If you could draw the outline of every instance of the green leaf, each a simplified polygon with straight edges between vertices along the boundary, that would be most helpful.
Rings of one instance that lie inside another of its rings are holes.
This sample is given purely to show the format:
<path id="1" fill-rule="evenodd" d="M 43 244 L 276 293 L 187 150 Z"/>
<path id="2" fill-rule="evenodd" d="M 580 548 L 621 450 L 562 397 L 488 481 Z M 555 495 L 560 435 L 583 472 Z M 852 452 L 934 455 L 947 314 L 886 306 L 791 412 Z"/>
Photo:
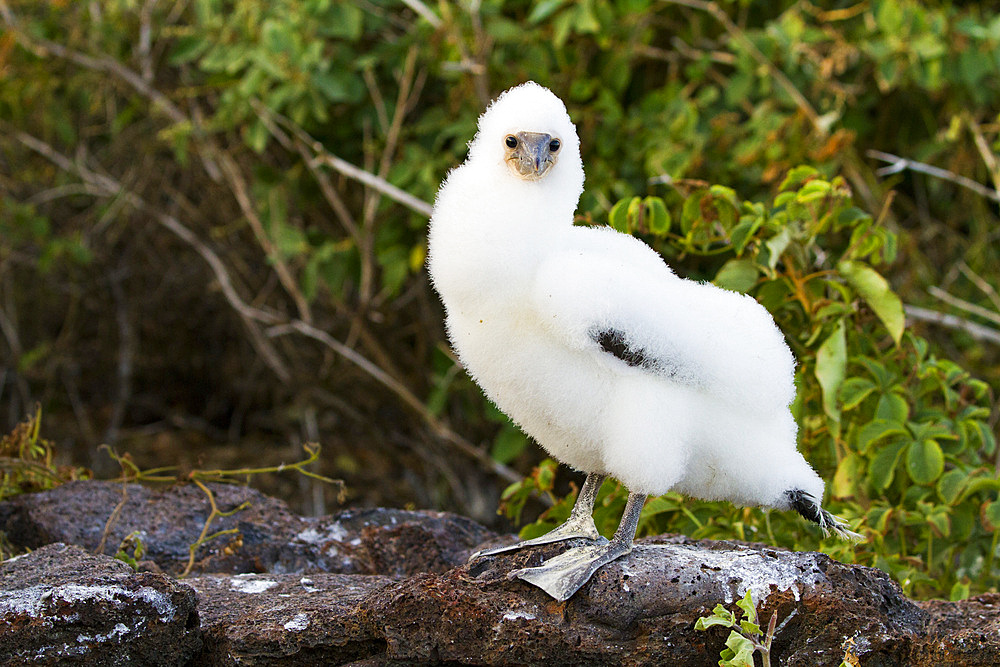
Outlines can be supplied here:
<path id="1" fill-rule="evenodd" d="M 780 186 L 780 191 L 787 191 L 798 187 L 808 179 L 816 177 L 818 173 L 817 169 L 808 165 L 800 165 L 790 170 L 783 181 Z"/>
<path id="2" fill-rule="evenodd" d="M 831 188 L 830 183 L 824 180 L 817 179 L 808 182 L 796 193 L 796 201 L 800 203 L 806 203 L 824 198 L 829 195 Z"/>
<path id="3" fill-rule="evenodd" d="M 359 87 L 356 80 L 349 73 L 341 71 L 314 72 L 311 80 L 314 88 L 320 93 L 327 102 L 331 103 L 354 102 L 359 96 Z"/>
<path id="4" fill-rule="evenodd" d="M 695 630 L 706 630 L 714 626 L 733 627 L 733 620 L 724 618 L 717 616 L 709 616 L 705 617 L 701 617 L 695 622 Z"/>
<path id="5" fill-rule="evenodd" d="M 747 293 L 753 288 L 757 281 L 759 274 L 756 264 L 750 260 L 732 259 L 722 266 L 712 282 L 720 287 L 742 293 Z"/>
<path id="6" fill-rule="evenodd" d="M 721 604 L 717 604 L 713 610 L 712 615 L 699 618 L 696 622 L 695 627 L 696 630 L 704 630 L 710 627 L 718 625 L 732 628 L 735 624 L 735 619 L 732 613 Z"/>
<path id="7" fill-rule="evenodd" d="M 648 196 L 643 201 L 643 206 L 645 218 L 649 231 L 656 236 L 665 236 L 669 231 L 671 223 L 671 216 L 662 198 L 653 196 Z"/>
<path id="8" fill-rule="evenodd" d="M 876 389 L 876 385 L 870 380 L 866 378 L 852 377 L 845 380 L 841 386 L 838 394 L 842 409 L 846 411 L 855 408 Z"/>
<path id="9" fill-rule="evenodd" d="M 990 428 L 989 425 L 982 421 L 977 420 L 972 422 L 975 430 L 979 437 L 982 446 L 987 454 L 992 455 L 996 448 L 996 440 L 993 432 Z"/>
<path id="10" fill-rule="evenodd" d="M 876 490 L 880 491 L 886 488 L 892 483 L 899 458 L 905 446 L 903 442 L 889 444 L 882 447 L 876 452 L 869 465 L 869 480 Z"/>
<path id="11" fill-rule="evenodd" d="M 911 478 L 915 483 L 924 485 L 932 483 L 940 477 L 944 464 L 944 457 L 940 446 L 935 440 L 929 439 L 913 440 L 908 449 L 906 458 L 907 470 Z"/>
<path id="12" fill-rule="evenodd" d="M 902 423 L 906 421 L 909 415 L 909 406 L 905 398 L 895 393 L 890 392 L 885 394 L 880 397 L 876 407 L 875 418 L 889 421 L 894 421 Z"/>
<path id="13" fill-rule="evenodd" d="M 778 262 L 792 240 L 791 230 L 788 226 L 784 226 L 780 232 L 768 240 L 765 244 L 769 252 L 768 263 L 769 268 L 773 271 L 776 267 Z"/>
<path id="14" fill-rule="evenodd" d="M 270 134 L 265 124 L 258 119 L 249 125 L 245 131 L 245 140 L 248 146 L 257 154 L 262 154 L 270 137 Z"/>
<path id="15" fill-rule="evenodd" d="M 677 501 L 663 496 L 658 496 L 648 501 L 644 506 L 642 510 L 643 516 L 648 517 L 654 516 L 658 514 L 669 512 L 674 512 L 678 510 L 680 506 Z"/>
<path id="16" fill-rule="evenodd" d="M 834 330 L 821 345 L 817 353 L 816 359 L 815 374 L 821 386 L 822 390 L 824 411 L 831 420 L 839 424 L 841 415 L 836 401 L 838 392 L 846 374 L 847 351 L 844 320 L 840 320 Z"/>
<path id="17" fill-rule="evenodd" d="M 864 477 L 867 471 L 867 461 L 857 453 L 851 452 L 840 461 L 832 481 L 831 496 L 838 498 L 848 498 L 857 495 L 858 484 Z"/>
<path id="18" fill-rule="evenodd" d="M 618 231 L 624 233 L 629 233 L 629 227 L 628 214 L 629 208 L 633 206 L 635 202 L 641 201 L 639 197 L 620 199 L 612 208 L 609 214 L 609 225 Z"/>
<path id="19" fill-rule="evenodd" d="M 970 583 L 967 579 L 960 581 L 956 581 L 950 590 L 948 597 L 949 601 L 958 601 L 966 599 L 970 594 Z"/>
<path id="20" fill-rule="evenodd" d="M 320 24 L 319 30 L 320 34 L 330 37 L 341 38 L 351 41 L 356 41 L 362 36 L 363 28 L 364 13 L 360 6 L 353 2 L 338 2 L 331 6 L 327 15 Z"/>
<path id="21" fill-rule="evenodd" d="M 536 24 L 542 22 L 563 6 L 565 0 L 543 0 L 535 5 L 527 19 L 529 24 Z"/>
<path id="22" fill-rule="evenodd" d="M 907 435 L 907 430 L 903 424 L 897 421 L 881 419 L 876 418 L 859 429 L 857 436 L 857 443 L 856 447 L 857 451 L 864 453 L 874 444 L 886 437 L 897 435 Z"/>
<path id="23" fill-rule="evenodd" d="M 959 497 L 966 484 L 969 475 L 966 471 L 956 468 L 943 474 L 938 481 L 937 486 L 938 495 L 946 504 L 950 505 L 954 503 Z"/>
<path id="24" fill-rule="evenodd" d="M 737 255 L 741 255 L 746 246 L 749 241 L 765 221 L 765 215 L 744 215 L 730 233 L 730 240 L 736 251 Z"/>
<path id="25" fill-rule="evenodd" d="M 733 630 L 727 640 L 725 645 L 735 654 L 729 660 L 728 664 L 734 667 L 755 667 L 753 657 L 755 649 L 753 642 L 737 632 Z"/>
<path id="26" fill-rule="evenodd" d="M 987 503 L 982 507 L 981 516 L 984 526 L 992 532 L 1000 528 L 1000 500 L 996 500 Z"/>
<path id="27" fill-rule="evenodd" d="M 735 603 L 744 613 L 745 619 L 751 623 L 757 623 L 757 613 L 753 599 L 751 590 L 748 588 L 743 597 Z"/>
<path id="28" fill-rule="evenodd" d="M 892 291 L 888 283 L 880 274 L 870 267 L 862 263 L 853 261 L 843 261 L 838 263 L 837 269 L 857 292 L 868 304 L 883 323 L 897 345 L 900 343 L 905 323 L 902 303 L 898 296 Z"/>
<path id="29" fill-rule="evenodd" d="M 522 453 L 527 445 L 527 439 L 517 428 L 510 426 L 505 426 L 500 430 L 495 438 L 491 448 L 491 455 L 493 459 L 501 463 L 508 463 Z"/>
<path id="30" fill-rule="evenodd" d="M 180 38 L 176 41 L 168 59 L 169 65 L 176 66 L 192 61 L 201 55 L 210 46 L 210 41 L 202 35 L 189 35 Z"/>

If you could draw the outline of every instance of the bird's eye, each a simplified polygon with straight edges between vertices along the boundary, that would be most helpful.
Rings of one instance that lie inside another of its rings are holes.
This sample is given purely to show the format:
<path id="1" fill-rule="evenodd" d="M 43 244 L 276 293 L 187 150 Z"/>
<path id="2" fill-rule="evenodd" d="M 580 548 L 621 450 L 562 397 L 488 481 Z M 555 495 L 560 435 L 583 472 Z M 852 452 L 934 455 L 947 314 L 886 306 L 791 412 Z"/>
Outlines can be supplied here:
<path id="1" fill-rule="evenodd" d="M 549 144 L 549 148 L 550 152 L 557 152 L 561 146 L 561 142 L 557 139 L 553 139 Z"/>
<path id="2" fill-rule="evenodd" d="M 512 135 L 508 135 L 505 139 L 505 143 L 507 147 L 512 149 L 517 147 L 518 141 L 516 137 Z"/>

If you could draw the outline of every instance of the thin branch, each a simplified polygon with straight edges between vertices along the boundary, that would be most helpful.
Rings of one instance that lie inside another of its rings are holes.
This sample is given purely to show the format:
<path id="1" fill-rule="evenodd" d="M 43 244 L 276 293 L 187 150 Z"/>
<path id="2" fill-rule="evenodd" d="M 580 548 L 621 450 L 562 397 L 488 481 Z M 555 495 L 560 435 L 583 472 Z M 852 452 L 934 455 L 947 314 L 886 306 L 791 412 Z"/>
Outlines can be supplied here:
<path id="1" fill-rule="evenodd" d="M 904 306 L 907 317 L 912 319 L 937 324 L 952 329 L 964 331 L 978 340 L 983 340 L 1000 345 L 1000 331 L 956 316 L 908 304 Z"/>
<path id="2" fill-rule="evenodd" d="M 432 205 L 421 199 L 410 194 L 373 174 L 363 170 L 324 150 L 313 159 L 314 164 L 328 166 L 345 175 L 361 182 L 377 190 L 386 196 L 411 209 L 427 217 L 431 216 L 433 210 Z"/>
<path id="3" fill-rule="evenodd" d="M 319 142 L 288 118 L 262 107 L 258 111 L 265 116 L 269 116 L 309 147 L 314 155 L 306 164 L 312 168 L 318 166 L 327 166 L 344 175 L 371 187 L 397 202 L 427 217 L 431 217 L 432 205 L 392 184 L 383 178 L 362 169 L 332 154 Z"/>
<path id="4" fill-rule="evenodd" d="M 1000 325 L 1000 314 L 952 295 L 946 291 L 936 286 L 930 286 L 928 291 L 935 297 L 944 302 L 955 307 L 988 320 L 993 323 Z"/>
<path id="5" fill-rule="evenodd" d="M 312 321 L 311 310 L 308 301 L 300 289 L 297 282 L 264 228 L 263 222 L 257 212 L 250 197 L 248 184 L 231 156 L 219 152 L 219 162 L 240 207 L 261 247 L 272 263 L 280 282 L 294 302 L 300 317 L 307 321 Z"/>
<path id="6" fill-rule="evenodd" d="M 442 23 L 441 19 L 425 4 L 420 0 L 403 0 L 403 3 L 427 21 L 433 28 L 438 29 L 441 27 Z"/>
<path id="7" fill-rule="evenodd" d="M 990 300 L 999 313 L 1000 311 L 1000 295 L 992 285 L 976 273 L 963 261 L 958 263 L 958 267 L 962 274 L 976 285 Z"/>
<path id="8" fill-rule="evenodd" d="M 966 111 L 965 116 L 966 123 L 972 133 L 974 142 L 980 155 L 990 174 L 994 187 L 995 191 L 1000 192 L 1000 165 L 997 158 L 985 137 L 978 123 L 976 123 L 971 114 Z"/>
<path id="9" fill-rule="evenodd" d="M 285 117 L 286 124 L 296 136 L 290 137 L 277 125 L 276 118 L 277 114 L 268 109 L 257 100 L 251 100 L 251 105 L 271 135 L 287 149 L 298 153 L 318 184 L 323 195 L 346 231 L 352 238 L 356 245 L 360 245 L 360 233 L 356 221 L 330 180 L 329 176 L 314 163 L 314 156 L 309 147 L 320 144 L 301 128 Z"/>
<path id="10" fill-rule="evenodd" d="M 866 154 L 872 158 L 891 163 L 889 166 L 876 170 L 876 175 L 884 176 L 900 172 L 906 169 L 922 173 L 951 182 L 968 189 L 995 202 L 1000 202 L 1000 191 L 989 188 L 969 178 L 935 166 L 901 157 L 896 155 L 876 150 L 869 150 Z"/>

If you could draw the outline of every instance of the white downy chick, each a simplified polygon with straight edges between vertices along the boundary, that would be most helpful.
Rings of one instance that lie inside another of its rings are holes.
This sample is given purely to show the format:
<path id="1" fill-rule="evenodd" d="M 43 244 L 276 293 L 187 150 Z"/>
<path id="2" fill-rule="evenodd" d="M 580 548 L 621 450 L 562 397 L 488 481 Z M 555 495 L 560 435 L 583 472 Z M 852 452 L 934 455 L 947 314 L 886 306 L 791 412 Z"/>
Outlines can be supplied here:
<path id="1" fill-rule="evenodd" d="M 581 536 L 597 539 L 589 513 L 601 479 L 612 475 L 632 492 L 615 553 L 606 553 L 611 545 L 580 547 L 536 567 L 513 573 L 565 600 L 601 565 L 629 550 L 638 515 L 645 497 L 673 490 L 700 498 L 795 511 L 844 537 L 857 537 L 819 505 L 825 485 L 796 449 L 796 425 L 788 407 L 794 396 L 794 359 L 768 311 L 749 296 L 677 277 L 656 252 L 635 238 L 610 229 L 572 225 L 584 178 L 578 135 L 561 100 L 543 86 L 529 82 L 506 91 L 483 113 L 466 162 L 450 173 L 438 192 L 429 232 L 429 271 L 445 307 L 448 337 L 466 369 L 494 403 L 559 461 L 589 474 L 569 525 L 530 545 Z"/>

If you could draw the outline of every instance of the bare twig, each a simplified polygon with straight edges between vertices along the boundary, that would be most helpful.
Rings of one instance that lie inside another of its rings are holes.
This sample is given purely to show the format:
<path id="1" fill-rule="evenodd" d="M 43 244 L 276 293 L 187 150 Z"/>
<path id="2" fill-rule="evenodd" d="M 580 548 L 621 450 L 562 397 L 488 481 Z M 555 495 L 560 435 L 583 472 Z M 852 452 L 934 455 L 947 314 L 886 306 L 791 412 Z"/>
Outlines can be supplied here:
<path id="1" fill-rule="evenodd" d="M 361 169 L 324 150 L 313 159 L 314 164 L 330 166 L 337 171 L 349 177 L 359 181 L 379 191 L 392 199 L 429 218 L 433 210 L 431 204 L 399 188 L 371 173 Z"/>
<path id="2" fill-rule="evenodd" d="M 962 274 L 976 285 L 990 300 L 1000 314 L 1000 295 L 992 285 L 976 273 L 964 262 L 959 262 L 958 267 Z"/>
<path id="3" fill-rule="evenodd" d="M 293 300 L 300 317 L 308 322 L 312 320 L 311 309 L 295 278 L 275 247 L 264 227 L 263 223 L 250 197 L 248 184 L 231 156 L 219 152 L 219 162 L 240 207 L 261 247 L 272 263 L 279 280 L 286 291 Z"/>
<path id="4" fill-rule="evenodd" d="M 1000 331 L 956 316 L 908 304 L 904 308 L 907 316 L 912 319 L 937 324 L 949 328 L 964 331 L 975 338 L 1000 345 Z"/>
<path id="5" fill-rule="evenodd" d="M 296 138 L 304 143 L 312 151 L 313 156 L 306 164 L 311 167 L 328 166 L 347 177 L 358 181 L 380 192 L 391 199 L 429 218 L 433 210 L 431 204 L 401 189 L 375 174 L 364 170 L 332 154 L 321 144 L 291 120 L 261 106 L 258 110 L 262 117 L 269 117 L 286 129 Z"/>
<path id="6" fill-rule="evenodd" d="M 151 24 L 154 7 L 158 0 L 146 0 L 143 4 L 140 13 L 140 36 L 139 43 L 137 47 L 138 53 L 138 58 L 142 67 L 142 77 L 145 82 L 150 83 L 153 79 L 153 67 L 151 53 L 151 43 L 152 29 Z"/>
<path id="7" fill-rule="evenodd" d="M 1000 191 L 989 188 L 969 178 L 935 166 L 876 150 L 868 150 L 867 155 L 872 158 L 891 163 L 889 166 L 876 170 L 876 175 L 884 176 L 896 173 L 908 169 L 948 181 L 972 191 L 995 202 L 1000 202 Z"/>
<path id="8" fill-rule="evenodd" d="M 425 4 L 420 0 L 403 0 L 403 3 L 423 18 L 436 29 L 440 28 L 442 24 L 441 19 Z"/>
<path id="9" fill-rule="evenodd" d="M 108 539 L 114 526 L 118 519 L 128 499 L 128 480 L 123 473 L 121 497 L 119 501 L 113 509 L 106 522 L 98 545 L 94 552 L 96 554 L 103 554 Z"/>
<path id="10" fill-rule="evenodd" d="M 993 323 L 1000 325 L 1000 313 L 994 312 L 955 296 L 936 286 L 930 286 L 928 290 L 932 295 L 944 302 L 955 307 L 988 320 Z"/>
<path id="11" fill-rule="evenodd" d="M 1000 192 L 1000 165 L 997 158 L 985 137 L 978 123 L 973 119 L 971 113 L 965 112 L 965 120 L 967 125 L 972 133 L 974 142 L 980 155 L 990 174 L 996 192 Z"/>

